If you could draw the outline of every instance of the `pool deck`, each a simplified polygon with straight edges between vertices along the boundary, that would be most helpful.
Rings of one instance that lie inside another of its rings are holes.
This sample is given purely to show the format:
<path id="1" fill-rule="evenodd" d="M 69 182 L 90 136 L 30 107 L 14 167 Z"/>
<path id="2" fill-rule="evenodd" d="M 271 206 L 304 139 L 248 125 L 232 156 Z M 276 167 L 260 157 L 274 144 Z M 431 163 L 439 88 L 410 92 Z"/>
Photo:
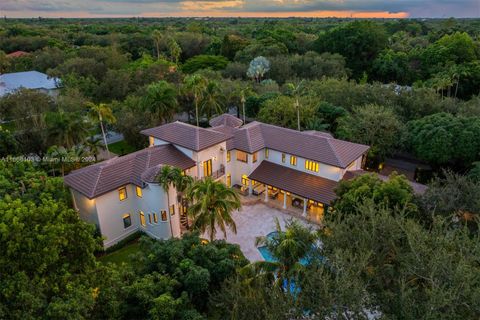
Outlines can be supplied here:
<path id="1" fill-rule="evenodd" d="M 299 220 L 302 224 L 316 228 L 319 226 L 300 219 L 296 218 L 291 215 L 274 208 L 269 207 L 262 203 L 256 203 L 258 204 L 243 205 L 242 209 L 233 213 L 233 217 L 237 227 L 237 234 L 234 234 L 231 230 L 227 228 L 227 236 L 226 240 L 231 243 L 239 244 L 244 255 L 251 261 L 263 261 L 263 259 L 255 244 L 256 237 L 261 236 L 265 236 L 271 232 L 276 230 L 275 223 L 275 219 L 277 217 L 283 230 L 286 221 L 293 219 Z M 224 239 L 222 232 L 217 229 L 216 239 Z M 209 238 L 205 234 L 204 237 Z"/>

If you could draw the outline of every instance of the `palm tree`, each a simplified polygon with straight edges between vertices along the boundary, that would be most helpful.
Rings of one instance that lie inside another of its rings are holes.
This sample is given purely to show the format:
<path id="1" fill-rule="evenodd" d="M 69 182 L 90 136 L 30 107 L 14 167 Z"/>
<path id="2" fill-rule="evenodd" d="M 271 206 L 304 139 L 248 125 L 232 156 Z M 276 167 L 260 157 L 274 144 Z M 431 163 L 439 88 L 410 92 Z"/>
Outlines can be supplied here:
<path id="1" fill-rule="evenodd" d="M 279 276 L 279 282 L 282 286 L 285 280 L 287 289 L 290 290 L 290 279 L 304 269 L 301 263 L 302 259 L 308 258 L 310 254 L 314 253 L 314 248 L 318 240 L 318 233 L 302 225 L 296 220 L 291 220 L 287 222 L 285 231 L 282 230 L 278 219 L 276 219 L 276 232 L 269 236 L 256 237 L 256 246 L 265 246 L 272 254 L 277 261 L 275 262 L 258 262 L 259 269 L 268 270 L 277 269 Z"/>
<path id="2" fill-rule="evenodd" d="M 98 159 L 99 150 L 101 147 L 101 139 L 99 138 L 91 137 L 87 139 L 86 139 L 84 144 L 88 149 L 89 153 L 94 156 L 96 162 Z"/>
<path id="3" fill-rule="evenodd" d="M 240 209 L 241 205 L 238 194 L 232 189 L 220 182 L 215 181 L 209 177 L 205 179 L 196 181 L 186 194 L 193 203 L 190 207 L 188 212 L 193 220 L 192 227 L 199 230 L 203 233 L 208 230 L 211 242 L 213 242 L 218 226 L 226 239 L 226 227 L 228 227 L 236 234 L 236 225 L 231 215 L 234 210 Z"/>
<path id="4" fill-rule="evenodd" d="M 295 102 L 294 101 L 294 106 L 297 112 L 297 121 L 298 131 L 302 130 L 301 129 L 300 124 L 300 108 L 299 97 L 303 89 L 303 85 L 304 81 L 303 80 L 298 83 L 287 83 L 286 85 L 289 95 L 293 97 Z"/>
<path id="5" fill-rule="evenodd" d="M 69 113 L 61 111 L 59 112 L 53 112 L 47 113 L 45 119 L 47 126 L 48 135 L 51 141 L 53 141 L 52 145 L 57 144 L 70 148 L 83 141 L 88 134 L 87 122 L 83 117 L 76 113 Z"/>
<path id="6" fill-rule="evenodd" d="M 66 148 L 62 146 L 52 145 L 54 146 L 49 147 L 47 151 L 47 156 L 50 160 L 49 162 L 53 168 L 52 169 L 53 175 L 55 176 L 56 165 L 59 165 L 62 176 L 63 177 L 65 173 L 65 162 L 68 156 L 68 152 Z"/>
<path id="7" fill-rule="evenodd" d="M 225 100 L 225 96 L 222 94 L 221 89 L 217 81 L 209 80 L 206 84 L 203 95 L 201 103 L 202 114 L 206 114 L 209 120 L 213 114 L 220 114 L 224 113 Z"/>
<path id="8" fill-rule="evenodd" d="M 157 115 L 158 120 L 162 123 L 172 120 L 174 115 L 176 111 L 177 103 L 177 93 L 175 89 L 172 85 L 167 82 L 162 80 L 158 82 L 151 84 L 147 87 L 147 91 L 143 101 L 143 105 L 145 109 Z"/>
<path id="9" fill-rule="evenodd" d="M 203 96 L 206 85 L 206 79 L 199 75 L 194 75 L 196 74 L 188 76 L 187 76 L 184 81 L 184 88 L 188 93 L 193 95 L 194 99 L 196 115 L 196 123 L 198 127 L 199 125 L 199 103 Z"/>
<path id="10" fill-rule="evenodd" d="M 162 32 L 158 30 L 154 30 L 152 33 L 152 37 L 156 48 L 157 58 L 157 60 L 159 60 L 161 56 L 160 51 L 160 45 L 163 38 L 163 36 Z"/>
<path id="11" fill-rule="evenodd" d="M 116 122 L 116 119 L 111 108 L 106 104 L 103 103 L 97 104 L 91 103 L 87 103 L 87 107 L 89 108 L 89 116 L 92 121 L 99 124 L 101 129 L 105 147 L 110 157 L 107 139 L 106 138 L 106 134 L 104 126 L 104 122 L 111 124 Z"/>
<path id="12" fill-rule="evenodd" d="M 167 206 L 168 210 L 167 211 L 169 215 L 169 219 L 170 229 L 172 237 L 173 237 L 173 229 L 171 220 L 170 209 L 170 199 L 169 194 L 170 188 L 173 184 L 175 180 L 175 175 L 174 168 L 170 166 L 167 165 L 162 167 L 160 172 L 157 178 L 157 181 L 167 194 Z"/>

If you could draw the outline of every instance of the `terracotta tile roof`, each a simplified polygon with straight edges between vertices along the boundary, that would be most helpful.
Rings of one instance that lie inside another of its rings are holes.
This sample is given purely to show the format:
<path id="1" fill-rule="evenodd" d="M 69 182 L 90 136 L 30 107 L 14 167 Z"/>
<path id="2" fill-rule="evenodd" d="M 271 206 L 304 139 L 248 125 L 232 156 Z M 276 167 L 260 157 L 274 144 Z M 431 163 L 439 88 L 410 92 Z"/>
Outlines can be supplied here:
<path id="1" fill-rule="evenodd" d="M 202 150 L 227 140 L 232 137 L 221 132 L 198 127 L 177 121 L 176 122 L 170 123 L 141 131 L 142 134 L 160 139 L 186 148 L 191 150 L 198 151 Z"/>
<path id="2" fill-rule="evenodd" d="M 24 51 L 16 51 L 11 53 L 10 53 L 6 55 L 7 57 L 11 58 L 15 58 L 29 55 L 29 53 Z"/>
<path id="3" fill-rule="evenodd" d="M 267 148 L 294 155 L 338 167 L 345 168 L 369 150 L 368 146 L 335 139 L 329 134 L 316 131 L 311 131 L 301 132 L 294 130 L 271 125 L 259 122 L 253 122 L 236 129 L 228 129 L 224 126 L 215 127 L 210 129 L 220 132 L 227 133 L 233 135 L 232 141 L 227 141 L 227 150 L 236 149 L 251 153 Z"/>
<path id="4" fill-rule="evenodd" d="M 74 171 L 65 177 L 64 181 L 66 185 L 78 191 L 91 199 L 116 189 L 127 184 L 134 184 L 138 186 L 143 186 L 145 182 L 153 182 L 162 165 L 169 165 L 177 167 L 184 170 L 195 166 L 195 162 L 173 146 L 169 144 L 147 148 L 121 157 L 115 158 Z"/>
<path id="5" fill-rule="evenodd" d="M 250 174 L 249 178 L 257 181 L 286 191 L 299 196 L 312 200 L 329 205 L 336 197 L 334 190 L 337 186 L 338 182 L 299 171 L 266 161 L 262 161 L 262 163 Z"/>
<path id="6" fill-rule="evenodd" d="M 382 175 L 377 173 L 365 171 L 366 170 L 355 170 L 353 171 L 347 171 L 343 177 L 343 180 L 350 180 L 362 175 L 367 174 L 374 174 L 379 177 L 382 181 L 386 181 L 390 178 L 388 176 Z M 410 181 L 408 181 L 414 192 L 415 193 L 420 195 L 424 193 L 428 187 L 425 185 L 415 182 L 408 180 Z"/>
<path id="7" fill-rule="evenodd" d="M 209 122 L 210 126 L 215 127 L 223 125 L 224 126 L 236 128 L 240 127 L 243 123 L 244 122 L 240 119 L 232 115 L 228 114 L 222 114 L 222 115 L 212 118 Z"/>

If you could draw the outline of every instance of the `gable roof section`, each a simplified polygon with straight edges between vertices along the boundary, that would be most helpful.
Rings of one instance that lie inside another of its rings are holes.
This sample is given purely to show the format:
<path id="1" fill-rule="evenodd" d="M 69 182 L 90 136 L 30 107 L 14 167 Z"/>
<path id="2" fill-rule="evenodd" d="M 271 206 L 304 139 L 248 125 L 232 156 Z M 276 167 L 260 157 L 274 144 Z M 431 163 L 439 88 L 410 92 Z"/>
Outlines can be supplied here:
<path id="1" fill-rule="evenodd" d="M 173 146 L 169 144 L 147 148 L 121 157 L 115 158 L 83 168 L 76 170 L 72 172 L 64 178 L 65 184 L 83 194 L 91 199 L 116 189 L 127 184 L 134 184 L 138 186 L 143 186 L 145 182 L 153 182 L 163 165 L 170 165 L 184 170 L 195 166 L 195 162 Z"/>
<path id="2" fill-rule="evenodd" d="M 240 127 L 243 123 L 244 122 L 240 119 L 230 114 L 223 114 L 213 118 L 209 121 L 210 126 L 215 127 L 222 125 L 224 126 L 236 128 Z"/>
<path id="3" fill-rule="evenodd" d="M 185 148 L 196 151 L 200 151 L 227 140 L 232 136 L 221 132 L 198 127 L 178 121 L 176 122 L 170 123 L 153 128 L 142 130 L 141 133 L 145 135 L 154 137 Z"/>
<path id="4" fill-rule="evenodd" d="M 328 134 L 315 131 L 302 132 L 259 122 L 253 122 L 232 131 L 233 137 L 227 144 L 227 150 L 236 149 L 250 153 L 256 152 L 264 148 L 267 148 L 294 155 L 311 160 L 338 167 L 345 168 L 367 151 L 369 147 L 365 145 L 358 144 L 336 139 Z M 210 129 L 221 132 L 227 132 L 228 129 L 223 126 Z"/>

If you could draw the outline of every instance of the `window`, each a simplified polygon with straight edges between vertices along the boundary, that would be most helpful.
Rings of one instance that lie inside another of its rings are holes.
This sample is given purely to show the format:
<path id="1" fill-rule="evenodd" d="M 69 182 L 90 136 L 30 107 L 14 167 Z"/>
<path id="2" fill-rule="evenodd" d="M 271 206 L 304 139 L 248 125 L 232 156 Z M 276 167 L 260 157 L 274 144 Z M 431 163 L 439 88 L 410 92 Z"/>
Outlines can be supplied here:
<path id="1" fill-rule="evenodd" d="M 153 213 L 153 217 L 154 223 L 158 223 L 158 215 L 155 213 Z"/>
<path id="2" fill-rule="evenodd" d="M 127 191 L 126 187 L 123 187 L 118 190 L 119 196 L 119 200 L 122 201 L 126 199 L 127 199 Z"/>
<path id="3" fill-rule="evenodd" d="M 249 182 L 248 176 L 244 174 L 243 176 L 242 174 L 242 178 L 241 183 L 242 181 L 242 186 L 246 188 L 247 186 L 248 188 Z"/>
<path id="4" fill-rule="evenodd" d="M 131 223 L 131 218 L 130 214 L 124 214 L 123 216 L 123 220 L 124 228 L 127 228 L 131 226 L 132 222 Z"/>
<path id="5" fill-rule="evenodd" d="M 237 158 L 237 160 L 243 162 L 248 163 L 248 154 L 242 151 L 237 150 L 236 152 Z"/>
<path id="6" fill-rule="evenodd" d="M 149 225 L 150 224 L 152 224 L 152 214 L 148 214 Z"/>
<path id="7" fill-rule="evenodd" d="M 203 162 L 203 169 L 204 173 L 203 176 L 206 177 L 210 177 L 212 174 L 212 160 L 210 159 L 208 160 Z"/>
<path id="8" fill-rule="evenodd" d="M 139 212 L 140 220 L 141 225 L 145 227 L 146 226 L 146 222 L 144 213 L 141 211 Z"/>
<path id="9" fill-rule="evenodd" d="M 290 156 L 290 164 L 294 166 L 296 166 L 297 162 L 297 160 L 296 156 Z"/>
<path id="10" fill-rule="evenodd" d="M 265 148 L 265 159 L 268 159 L 269 155 L 269 149 L 267 148 Z"/>
<path id="11" fill-rule="evenodd" d="M 161 213 L 161 220 L 163 221 L 167 221 L 167 212 L 164 210 L 162 210 Z"/>
<path id="12" fill-rule="evenodd" d="M 172 204 L 169 208 L 169 212 L 171 216 L 175 215 L 175 206 Z"/>
<path id="13" fill-rule="evenodd" d="M 282 154 L 282 163 L 285 163 L 286 159 L 286 155 L 283 153 Z"/>
<path id="14" fill-rule="evenodd" d="M 255 154 L 254 152 L 252 156 L 253 158 L 252 162 L 254 163 L 257 162 L 257 152 L 255 152 Z"/>
<path id="15" fill-rule="evenodd" d="M 149 136 L 149 146 L 154 146 L 154 137 L 153 136 Z"/>
<path id="16" fill-rule="evenodd" d="M 137 197 L 142 198 L 142 189 L 138 186 L 136 186 L 136 193 Z"/>
<path id="17" fill-rule="evenodd" d="M 231 187 L 231 174 L 227 174 L 226 177 L 226 185 L 229 187 Z"/>
<path id="18" fill-rule="evenodd" d="M 231 152 L 229 151 L 227 151 L 226 157 L 226 161 L 229 162 L 231 161 Z"/>
<path id="19" fill-rule="evenodd" d="M 309 170 L 310 171 L 318 172 L 319 170 L 319 164 L 316 162 L 308 160 L 306 160 L 305 163 L 305 169 Z"/>

